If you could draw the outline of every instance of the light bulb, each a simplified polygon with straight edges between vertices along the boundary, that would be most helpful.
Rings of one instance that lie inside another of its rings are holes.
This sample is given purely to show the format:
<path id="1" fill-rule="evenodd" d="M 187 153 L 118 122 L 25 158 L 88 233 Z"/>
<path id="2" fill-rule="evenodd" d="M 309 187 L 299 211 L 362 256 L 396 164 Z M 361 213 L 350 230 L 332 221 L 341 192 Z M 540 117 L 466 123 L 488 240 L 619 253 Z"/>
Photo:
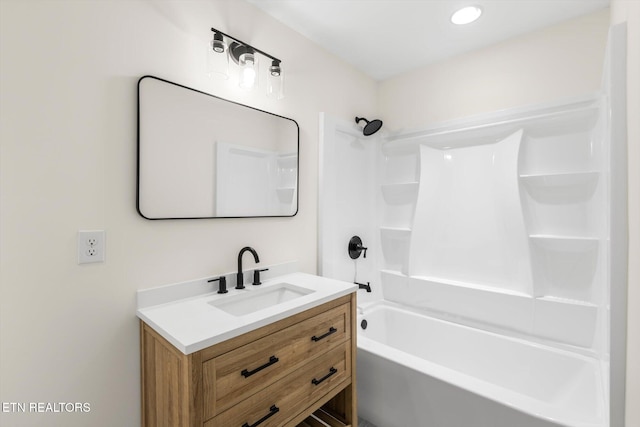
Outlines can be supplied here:
<path id="1" fill-rule="evenodd" d="M 245 66 L 242 71 L 242 80 L 241 85 L 246 88 L 251 88 L 254 86 L 255 82 L 256 72 L 253 66 Z"/>
<path id="2" fill-rule="evenodd" d="M 241 54 L 238 62 L 240 67 L 239 84 L 241 88 L 249 90 L 253 88 L 256 84 L 257 72 L 257 65 L 256 60 L 254 54 L 249 52 Z"/>

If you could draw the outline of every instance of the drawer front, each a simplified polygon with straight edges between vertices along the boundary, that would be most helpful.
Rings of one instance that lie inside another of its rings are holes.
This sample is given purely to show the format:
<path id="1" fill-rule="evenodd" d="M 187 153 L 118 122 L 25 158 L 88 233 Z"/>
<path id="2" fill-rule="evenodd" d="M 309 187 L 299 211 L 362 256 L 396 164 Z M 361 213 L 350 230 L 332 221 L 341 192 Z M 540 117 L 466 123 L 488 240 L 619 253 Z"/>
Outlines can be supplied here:
<path id="1" fill-rule="evenodd" d="M 327 311 L 228 352 L 208 361 L 203 364 L 203 381 L 205 405 L 205 420 L 241 401 L 248 395 L 275 382 L 292 371 L 298 365 L 332 348 L 350 338 L 350 306 L 346 304 Z"/>
<path id="2" fill-rule="evenodd" d="M 349 379 L 351 375 L 350 369 L 351 363 L 350 342 L 349 341 L 304 365 L 279 381 L 239 402 L 238 404 L 205 423 L 205 427 L 270 427 L 281 426 L 328 392 L 343 381 Z"/>

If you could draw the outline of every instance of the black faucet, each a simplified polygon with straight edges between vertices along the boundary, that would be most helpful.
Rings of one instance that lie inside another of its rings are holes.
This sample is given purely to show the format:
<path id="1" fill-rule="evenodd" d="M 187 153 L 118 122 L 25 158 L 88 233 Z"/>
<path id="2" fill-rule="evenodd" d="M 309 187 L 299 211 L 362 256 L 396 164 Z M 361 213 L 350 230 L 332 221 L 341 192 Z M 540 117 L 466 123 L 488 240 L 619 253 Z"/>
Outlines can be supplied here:
<path id="1" fill-rule="evenodd" d="M 365 289 L 368 293 L 372 292 L 370 284 L 370 282 L 368 282 L 365 284 L 357 282 L 354 281 L 354 284 L 357 284 L 359 287 L 359 289 Z"/>
<path id="2" fill-rule="evenodd" d="M 238 256 L 238 265 L 237 280 L 237 284 L 236 289 L 245 289 L 244 283 L 244 279 L 242 265 L 242 256 L 246 251 L 250 251 L 253 255 L 255 263 L 260 263 L 259 258 L 257 252 L 252 248 L 247 246 L 241 249 Z"/>

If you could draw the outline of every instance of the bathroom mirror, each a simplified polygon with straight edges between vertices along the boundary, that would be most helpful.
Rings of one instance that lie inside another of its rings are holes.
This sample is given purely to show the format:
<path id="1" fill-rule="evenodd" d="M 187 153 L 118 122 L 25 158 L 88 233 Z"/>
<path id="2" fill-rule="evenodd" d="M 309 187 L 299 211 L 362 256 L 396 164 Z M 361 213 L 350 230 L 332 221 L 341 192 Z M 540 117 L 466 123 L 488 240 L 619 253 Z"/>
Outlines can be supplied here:
<path id="1" fill-rule="evenodd" d="M 152 76 L 143 76 L 138 83 L 138 155 L 137 210 L 146 219 L 226 218 L 295 216 L 298 206 L 298 169 L 299 127 L 294 120 L 240 104 Z"/>

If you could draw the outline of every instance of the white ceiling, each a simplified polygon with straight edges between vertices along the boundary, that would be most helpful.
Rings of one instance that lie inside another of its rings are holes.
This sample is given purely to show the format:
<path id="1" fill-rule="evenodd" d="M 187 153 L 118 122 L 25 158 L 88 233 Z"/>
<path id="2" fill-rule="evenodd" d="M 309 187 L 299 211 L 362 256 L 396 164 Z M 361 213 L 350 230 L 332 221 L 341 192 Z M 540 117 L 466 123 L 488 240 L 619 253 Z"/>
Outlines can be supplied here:
<path id="1" fill-rule="evenodd" d="M 377 80 L 381 80 L 465 52 L 490 45 L 509 38 L 608 7 L 610 0 L 247 0 L 280 21 Z M 484 12 L 479 20 L 466 26 L 458 26 L 450 23 L 450 17 L 455 10 L 465 5 L 480 5 Z"/>

